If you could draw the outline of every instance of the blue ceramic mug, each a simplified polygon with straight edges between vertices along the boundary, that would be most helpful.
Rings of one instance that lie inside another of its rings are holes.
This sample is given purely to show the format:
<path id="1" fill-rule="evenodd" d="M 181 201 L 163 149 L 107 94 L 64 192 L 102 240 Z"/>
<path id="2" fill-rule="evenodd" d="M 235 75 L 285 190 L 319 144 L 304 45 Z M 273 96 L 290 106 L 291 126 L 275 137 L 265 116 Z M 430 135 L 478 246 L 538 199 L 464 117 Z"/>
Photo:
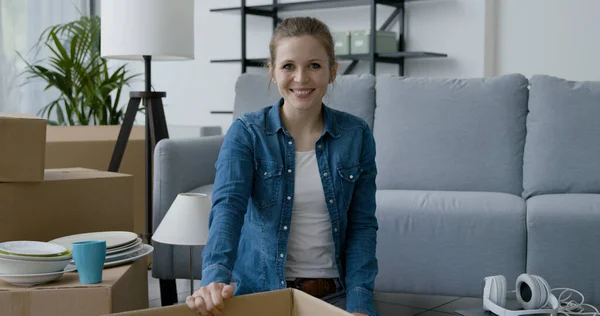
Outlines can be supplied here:
<path id="1" fill-rule="evenodd" d="M 102 280 L 102 276 L 106 255 L 106 241 L 102 240 L 94 240 L 92 241 L 72 242 L 72 254 L 78 273 L 81 284 L 91 284 L 100 283 Z"/>

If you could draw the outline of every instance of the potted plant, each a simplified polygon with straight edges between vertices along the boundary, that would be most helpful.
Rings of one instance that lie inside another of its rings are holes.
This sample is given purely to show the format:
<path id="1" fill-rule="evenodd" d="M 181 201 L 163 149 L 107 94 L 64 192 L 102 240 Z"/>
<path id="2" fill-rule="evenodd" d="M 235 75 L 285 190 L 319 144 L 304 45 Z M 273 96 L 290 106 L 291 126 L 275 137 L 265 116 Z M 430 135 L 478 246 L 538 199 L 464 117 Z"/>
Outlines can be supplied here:
<path id="1" fill-rule="evenodd" d="M 52 52 L 49 57 L 43 60 L 29 63 L 20 55 L 27 65 L 25 72 L 28 76 L 27 80 L 42 79 L 46 84 L 45 89 L 56 88 L 61 94 L 42 108 L 37 114 L 47 119 L 49 125 L 120 125 L 123 119 L 125 110 L 119 104 L 122 88 L 129 85 L 130 81 L 138 75 L 130 75 L 125 65 L 110 71 L 106 60 L 100 56 L 100 18 L 96 16 L 83 16 L 79 19 L 68 23 L 56 25 L 45 29 L 35 46 L 36 49 L 47 48 Z"/>

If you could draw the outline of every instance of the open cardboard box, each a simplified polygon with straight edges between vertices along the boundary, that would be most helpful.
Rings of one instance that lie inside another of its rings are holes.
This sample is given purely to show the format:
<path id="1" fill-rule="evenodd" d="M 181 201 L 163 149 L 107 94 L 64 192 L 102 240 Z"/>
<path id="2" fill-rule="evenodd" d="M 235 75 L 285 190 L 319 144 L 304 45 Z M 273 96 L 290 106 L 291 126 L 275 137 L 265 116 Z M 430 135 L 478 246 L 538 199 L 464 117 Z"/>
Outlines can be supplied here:
<path id="1" fill-rule="evenodd" d="M 296 289 L 286 289 L 253 294 L 236 296 L 225 301 L 225 307 L 223 316 L 315 316 L 327 315 L 338 316 L 349 316 L 352 315 L 341 309 Z M 110 315 L 131 316 L 190 316 L 199 314 L 191 311 L 184 303 L 179 305 L 119 313 Z"/>

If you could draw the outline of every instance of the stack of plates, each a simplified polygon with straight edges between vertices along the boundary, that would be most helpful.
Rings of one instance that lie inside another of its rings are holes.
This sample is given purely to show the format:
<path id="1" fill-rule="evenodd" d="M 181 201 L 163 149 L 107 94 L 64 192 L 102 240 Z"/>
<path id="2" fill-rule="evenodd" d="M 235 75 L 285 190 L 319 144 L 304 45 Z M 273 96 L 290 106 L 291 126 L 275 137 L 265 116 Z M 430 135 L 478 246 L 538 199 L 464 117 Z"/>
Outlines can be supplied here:
<path id="1" fill-rule="evenodd" d="M 75 267 L 71 265 L 72 255 L 70 250 L 60 245 L 46 242 L 32 241 L 10 241 L 0 243 L 0 279 L 13 284 L 23 286 L 31 286 L 45 283 L 53 281 L 59 278 L 66 272 L 75 271 Z"/>
<path id="2" fill-rule="evenodd" d="M 129 263 L 144 257 L 153 251 L 153 247 L 147 244 L 143 244 L 141 239 L 135 233 L 123 231 L 109 231 L 107 232 L 101 232 L 87 233 L 67 236 L 52 240 L 50 242 L 64 247 L 70 251 L 72 248 L 72 243 L 76 242 L 94 240 L 106 240 L 107 253 L 105 263 L 105 268 L 119 265 Z"/>

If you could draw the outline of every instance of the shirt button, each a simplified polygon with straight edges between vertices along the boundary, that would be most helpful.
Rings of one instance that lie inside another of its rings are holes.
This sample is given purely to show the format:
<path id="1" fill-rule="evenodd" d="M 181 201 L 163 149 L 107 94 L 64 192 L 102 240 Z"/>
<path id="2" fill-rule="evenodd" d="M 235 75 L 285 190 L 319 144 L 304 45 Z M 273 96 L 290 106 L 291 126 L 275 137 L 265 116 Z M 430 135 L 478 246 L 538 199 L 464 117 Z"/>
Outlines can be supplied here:
<path id="1" fill-rule="evenodd" d="M 324 175 L 322 176 L 326 176 L 325 177 L 329 174 L 326 172 L 322 174 Z"/>
<path id="2" fill-rule="evenodd" d="M 333 201 L 335 200 L 331 199 L 329 200 L 330 204 L 333 204 L 335 202 Z"/>
<path id="3" fill-rule="evenodd" d="M 352 179 L 353 179 L 353 175 L 350 175 L 349 178 Z"/>
<path id="4" fill-rule="evenodd" d="M 290 169 L 288 169 L 288 173 L 291 173 L 293 171 Z"/>
<path id="5" fill-rule="evenodd" d="M 284 256 L 283 252 L 282 254 L 281 252 L 280 257 L 283 258 Z"/>
<path id="6" fill-rule="evenodd" d="M 285 282 L 283 281 L 281 281 L 281 283 L 283 286 Z"/>
<path id="7" fill-rule="evenodd" d="M 286 230 L 289 228 L 286 226 L 284 226 L 283 229 Z"/>
<path id="8" fill-rule="evenodd" d="M 290 200 L 291 200 L 291 196 L 287 196 L 287 199 Z"/>
<path id="9" fill-rule="evenodd" d="M 321 147 L 322 149 L 322 145 L 319 144 L 317 147 L 320 149 Z"/>
<path id="10" fill-rule="evenodd" d="M 292 141 L 289 141 L 288 144 L 291 145 L 292 145 Z"/>
<path id="11" fill-rule="evenodd" d="M 267 174 L 267 172 L 264 172 L 265 177 Z"/>
<path id="12" fill-rule="evenodd" d="M 334 232 L 337 232 L 339 230 L 336 228 L 334 228 Z"/>

